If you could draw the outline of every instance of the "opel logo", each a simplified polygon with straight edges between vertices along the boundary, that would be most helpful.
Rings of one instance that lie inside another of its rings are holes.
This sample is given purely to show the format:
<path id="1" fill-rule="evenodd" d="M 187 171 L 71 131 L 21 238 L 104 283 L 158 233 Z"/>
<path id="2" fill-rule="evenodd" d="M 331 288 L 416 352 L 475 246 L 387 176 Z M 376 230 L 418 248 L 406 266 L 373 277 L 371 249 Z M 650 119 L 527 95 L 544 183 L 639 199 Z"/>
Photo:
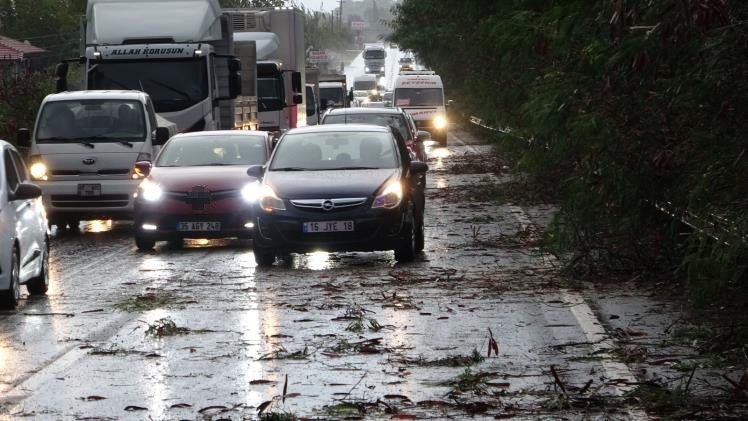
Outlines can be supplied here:
<path id="1" fill-rule="evenodd" d="M 322 204 L 322 209 L 326 211 L 330 211 L 334 209 L 335 205 L 334 204 L 331 200 L 325 200 Z"/>
<path id="2" fill-rule="evenodd" d="M 82 163 L 86 165 L 92 165 L 96 163 L 96 159 L 94 158 L 86 158 L 82 160 Z"/>

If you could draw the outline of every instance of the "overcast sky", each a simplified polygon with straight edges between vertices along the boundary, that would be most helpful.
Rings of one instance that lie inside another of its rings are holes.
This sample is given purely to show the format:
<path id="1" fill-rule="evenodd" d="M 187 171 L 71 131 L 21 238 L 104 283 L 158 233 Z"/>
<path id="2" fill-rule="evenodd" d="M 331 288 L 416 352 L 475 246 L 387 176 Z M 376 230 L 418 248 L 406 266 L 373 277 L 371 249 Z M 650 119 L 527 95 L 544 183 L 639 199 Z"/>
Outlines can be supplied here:
<path id="1" fill-rule="evenodd" d="M 339 4 L 339 0 L 296 0 L 297 4 L 302 4 L 307 8 L 316 11 L 323 10 L 328 12 L 336 8 Z"/>

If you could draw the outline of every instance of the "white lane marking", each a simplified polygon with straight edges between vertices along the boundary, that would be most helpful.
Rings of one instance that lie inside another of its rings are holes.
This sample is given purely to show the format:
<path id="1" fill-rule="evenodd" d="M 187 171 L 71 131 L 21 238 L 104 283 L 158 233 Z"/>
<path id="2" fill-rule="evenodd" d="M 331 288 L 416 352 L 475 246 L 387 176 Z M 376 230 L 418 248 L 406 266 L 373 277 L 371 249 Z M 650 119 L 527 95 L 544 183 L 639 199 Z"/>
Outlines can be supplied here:
<path id="1" fill-rule="evenodd" d="M 614 349 L 616 345 L 582 295 L 562 288 L 560 294 L 563 301 L 570 304 L 569 309 L 591 345 L 594 355 L 602 356 L 601 365 L 607 378 L 612 381 L 613 391 L 616 396 L 622 396 L 634 389 L 638 380 L 629 367 L 624 363 L 614 360 L 608 351 Z M 514 215 L 523 231 L 533 223 L 522 207 L 514 206 L 509 206 L 510 213 Z M 631 419 L 638 420 L 645 420 L 650 419 L 645 411 L 630 408 L 627 412 Z M 481 155 L 475 148 L 467 144 L 456 136 L 450 137 L 476 155 Z M 554 255 L 547 255 L 547 259 L 552 262 L 557 263 Z M 498 183 L 500 178 L 493 174 L 489 175 Z"/>

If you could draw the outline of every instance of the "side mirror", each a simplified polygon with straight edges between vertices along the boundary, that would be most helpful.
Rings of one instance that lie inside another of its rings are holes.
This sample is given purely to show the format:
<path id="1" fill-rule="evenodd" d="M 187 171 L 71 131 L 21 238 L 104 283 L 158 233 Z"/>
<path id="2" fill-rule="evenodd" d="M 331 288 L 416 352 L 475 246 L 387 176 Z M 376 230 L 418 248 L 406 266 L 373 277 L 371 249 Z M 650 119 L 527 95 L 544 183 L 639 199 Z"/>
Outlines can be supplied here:
<path id="1" fill-rule="evenodd" d="M 292 84 L 292 91 L 295 93 L 299 92 L 298 93 L 302 92 L 302 82 L 301 73 L 299 72 L 292 72 L 291 78 Z"/>
<path id="2" fill-rule="evenodd" d="M 17 145 L 23 147 L 28 148 L 31 146 L 30 141 L 30 133 L 29 129 L 25 128 L 22 128 L 17 130 Z"/>
<path id="3" fill-rule="evenodd" d="M 250 166 L 247 170 L 247 175 L 254 178 L 259 179 L 263 177 L 265 171 L 265 167 L 264 166 L 256 165 L 252 165 L 254 166 Z"/>
<path id="4" fill-rule="evenodd" d="M 417 133 L 417 139 L 415 139 L 419 142 L 422 142 L 427 141 L 432 139 L 431 133 L 427 131 L 419 130 Z"/>
<path id="5" fill-rule="evenodd" d="M 149 161 L 139 161 L 135 163 L 134 170 L 134 174 L 139 176 L 139 178 L 143 178 L 147 177 L 150 173 L 152 168 L 152 163 Z"/>
<path id="6" fill-rule="evenodd" d="M 59 94 L 59 92 L 64 92 L 68 90 L 67 80 L 68 68 L 68 63 L 62 62 L 57 64 L 55 69 L 56 85 L 56 90 Z"/>
<path id="7" fill-rule="evenodd" d="M 40 187 L 34 184 L 28 183 L 20 183 L 16 189 L 13 193 L 9 194 L 9 201 L 18 200 L 26 200 L 38 198 L 42 195 L 42 191 Z"/>
<path id="8" fill-rule="evenodd" d="M 229 99 L 234 99 L 241 95 L 242 90 L 241 62 L 238 58 L 233 58 L 228 60 L 229 76 Z"/>
<path id="9" fill-rule="evenodd" d="M 294 94 L 292 100 L 294 105 L 297 105 L 302 103 L 303 101 L 303 96 L 300 94 Z"/>
<path id="10" fill-rule="evenodd" d="M 419 174 L 427 172 L 428 168 L 427 164 L 421 161 L 411 161 L 410 166 L 410 172 L 415 174 Z"/>
<path id="11" fill-rule="evenodd" d="M 168 140 L 170 136 L 170 133 L 167 127 L 158 127 L 156 130 L 156 135 L 152 142 L 153 145 L 156 146 L 164 145 Z"/>

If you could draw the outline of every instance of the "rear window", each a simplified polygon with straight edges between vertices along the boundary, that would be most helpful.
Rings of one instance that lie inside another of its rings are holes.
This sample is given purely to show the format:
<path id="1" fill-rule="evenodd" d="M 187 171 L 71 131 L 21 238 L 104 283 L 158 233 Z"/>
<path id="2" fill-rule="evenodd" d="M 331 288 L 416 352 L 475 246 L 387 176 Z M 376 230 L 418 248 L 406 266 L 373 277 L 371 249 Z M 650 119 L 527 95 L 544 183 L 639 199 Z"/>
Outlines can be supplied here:
<path id="1" fill-rule="evenodd" d="M 394 127 L 401 135 L 405 140 L 411 137 L 408 132 L 407 122 L 405 116 L 398 114 L 354 113 L 356 114 L 335 114 L 326 116 L 321 124 L 369 124 L 388 127 Z"/>

